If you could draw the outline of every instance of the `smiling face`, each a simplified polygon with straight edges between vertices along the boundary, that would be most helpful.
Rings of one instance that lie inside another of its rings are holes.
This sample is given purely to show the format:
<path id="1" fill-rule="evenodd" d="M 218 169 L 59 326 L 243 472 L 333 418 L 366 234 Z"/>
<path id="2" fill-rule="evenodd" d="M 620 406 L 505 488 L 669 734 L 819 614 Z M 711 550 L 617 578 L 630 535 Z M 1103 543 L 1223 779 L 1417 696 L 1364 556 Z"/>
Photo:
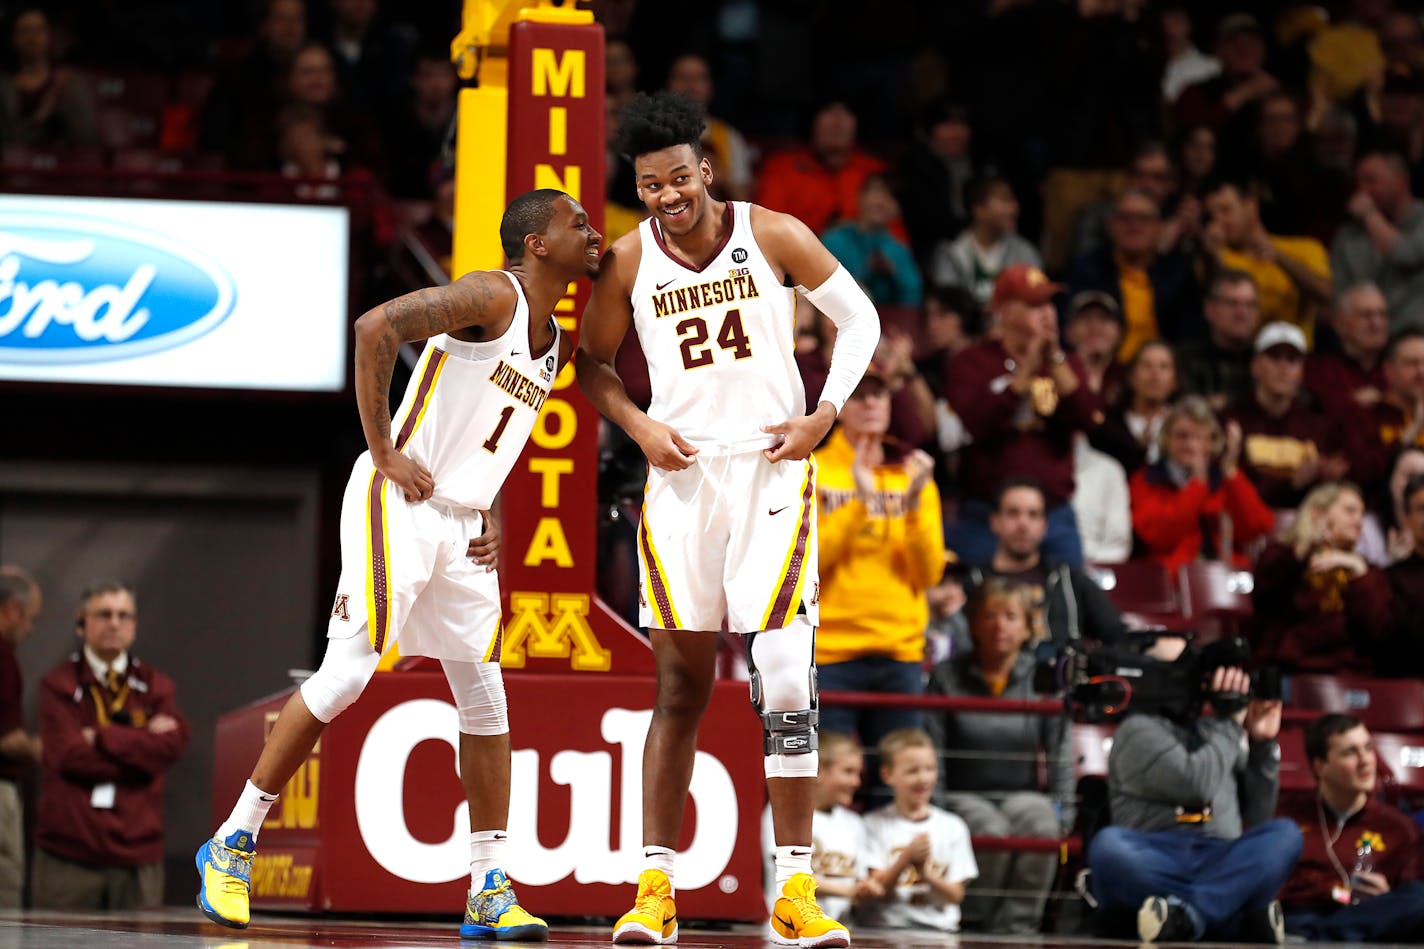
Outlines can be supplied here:
<path id="1" fill-rule="evenodd" d="M 586 210 L 570 197 L 565 196 L 557 199 L 553 213 L 541 239 L 547 252 L 548 259 L 573 278 L 583 275 L 592 276 L 598 273 L 601 260 L 602 235 L 591 226 Z"/>
<path id="2" fill-rule="evenodd" d="M 704 221 L 709 201 L 708 188 L 713 178 L 710 164 L 705 158 L 699 159 L 691 145 L 683 144 L 638 156 L 634 162 L 638 195 L 666 234 L 685 237 Z"/>
<path id="3" fill-rule="evenodd" d="M 1326 541 L 1336 549 L 1353 550 L 1358 542 L 1362 532 L 1365 509 L 1361 497 L 1354 490 L 1341 490 L 1328 507 L 1324 510 L 1322 518 L 1322 529 Z"/>
<path id="4" fill-rule="evenodd" d="M 827 810 L 832 806 L 852 807 L 855 792 L 860 788 L 863 765 L 863 755 L 857 750 L 846 749 L 828 760 L 824 756 L 819 764 L 816 794 L 818 809 Z"/>
<path id="5" fill-rule="evenodd" d="M 898 749 L 890 759 L 882 762 L 881 775 L 886 785 L 892 789 L 897 807 L 909 811 L 922 809 L 929 804 L 938 779 L 937 761 L 934 749 L 923 745 L 915 745 Z"/>

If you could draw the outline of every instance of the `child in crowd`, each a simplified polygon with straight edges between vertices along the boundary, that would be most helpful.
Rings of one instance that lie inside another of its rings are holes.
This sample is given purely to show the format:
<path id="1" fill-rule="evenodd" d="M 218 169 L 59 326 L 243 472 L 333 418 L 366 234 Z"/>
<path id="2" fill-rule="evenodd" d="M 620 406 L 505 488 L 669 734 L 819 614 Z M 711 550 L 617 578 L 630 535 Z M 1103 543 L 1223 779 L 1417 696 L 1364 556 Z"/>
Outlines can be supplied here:
<path id="1" fill-rule="evenodd" d="M 853 798 L 860 785 L 864 760 L 861 747 L 853 738 L 838 732 L 821 732 L 819 736 L 819 764 L 815 794 L 813 822 L 813 866 L 822 908 L 832 918 L 843 919 L 855 901 L 884 896 L 884 888 L 868 876 L 865 824 L 860 814 L 851 809 Z"/>
<path id="2" fill-rule="evenodd" d="M 870 924 L 900 928 L 927 928 L 951 932 L 958 931 L 966 884 L 979 874 L 964 820 L 930 803 L 939 778 L 936 751 L 929 735 L 920 729 L 899 729 L 885 736 L 879 744 L 882 778 L 895 795 L 892 803 L 865 816 L 871 878 L 885 890 L 884 898 L 867 901 L 859 918 Z"/>

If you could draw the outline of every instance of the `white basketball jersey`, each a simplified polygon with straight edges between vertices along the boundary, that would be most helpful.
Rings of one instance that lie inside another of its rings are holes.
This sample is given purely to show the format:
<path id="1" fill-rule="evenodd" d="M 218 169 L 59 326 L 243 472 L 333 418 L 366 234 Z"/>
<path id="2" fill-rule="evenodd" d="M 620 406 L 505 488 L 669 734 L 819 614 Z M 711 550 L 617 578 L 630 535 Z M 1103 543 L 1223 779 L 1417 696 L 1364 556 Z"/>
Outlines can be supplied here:
<path id="1" fill-rule="evenodd" d="M 545 353 L 529 353 L 529 309 L 520 284 L 513 274 L 506 273 L 517 293 L 515 313 L 508 330 L 498 339 L 471 343 L 443 334 L 430 338 L 394 419 L 395 446 L 432 473 L 435 486 L 432 499 L 458 507 L 488 510 L 524 446 L 557 374 L 561 334 L 556 324 L 553 343 Z"/>
<path id="2" fill-rule="evenodd" d="M 652 394 L 649 416 L 674 428 L 692 445 L 717 454 L 770 447 L 776 439 L 760 431 L 761 426 L 805 415 L 805 394 L 794 359 L 794 291 L 783 286 L 752 235 L 750 203 L 728 202 L 727 213 L 731 219 L 728 237 L 701 269 L 672 256 L 654 219 L 641 222 L 642 256 L 632 292 L 634 323 L 648 364 Z"/>

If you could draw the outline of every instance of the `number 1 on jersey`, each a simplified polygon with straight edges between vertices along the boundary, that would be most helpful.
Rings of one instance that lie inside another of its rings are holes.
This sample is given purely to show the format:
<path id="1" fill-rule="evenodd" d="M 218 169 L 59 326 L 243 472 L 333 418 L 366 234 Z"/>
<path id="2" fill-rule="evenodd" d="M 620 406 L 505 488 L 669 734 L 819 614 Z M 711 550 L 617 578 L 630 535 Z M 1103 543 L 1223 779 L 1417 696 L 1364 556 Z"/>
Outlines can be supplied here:
<path id="1" fill-rule="evenodd" d="M 492 453 L 496 452 L 498 443 L 514 412 L 514 406 L 508 404 L 501 412 L 499 421 L 490 437 L 483 444 L 483 448 Z"/>
<path id="2" fill-rule="evenodd" d="M 700 317 L 693 317 L 682 321 L 676 325 L 678 336 L 682 338 L 681 349 L 685 370 L 713 364 L 714 355 L 709 347 L 703 347 L 709 337 L 709 330 L 706 321 Z M 735 359 L 742 359 L 752 355 L 749 339 L 744 330 L 739 309 L 732 309 L 726 314 L 716 337 L 717 344 L 723 349 L 732 351 Z"/>

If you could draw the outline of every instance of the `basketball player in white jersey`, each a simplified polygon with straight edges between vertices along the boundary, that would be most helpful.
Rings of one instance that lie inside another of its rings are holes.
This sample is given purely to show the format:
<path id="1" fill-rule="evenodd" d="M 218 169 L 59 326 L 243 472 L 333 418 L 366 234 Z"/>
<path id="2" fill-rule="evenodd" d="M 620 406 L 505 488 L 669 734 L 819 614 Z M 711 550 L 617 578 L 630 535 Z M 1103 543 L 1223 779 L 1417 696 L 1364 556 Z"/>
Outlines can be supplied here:
<path id="1" fill-rule="evenodd" d="M 344 498 L 341 519 L 342 574 L 329 623 L 327 652 L 320 668 L 287 702 L 231 815 L 197 852 L 200 909 L 216 923 L 242 929 L 249 923 L 249 885 L 255 844 L 269 809 L 330 722 L 359 697 L 385 650 L 399 638 L 402 653 L 440 659 L 459 717 L 459 766 L 468 801 L 471 831 L 471 884 L 460 934 L 463 939 L 545 939 L 548 926 L 521 908 L 502 868 L 510 794 L 511 745 L 500 665 L 501 603 L 495 565 L 498 533 L 488 514 L 573 346 L 551 314 L 572 280 L 597 273 L 601 238 L 578 203 L 562 192 L 544 188 L 515 198 L 503 216 L 499 232 L 510 270 L 471 273 L 449 285 L 410 293 L 365 313 L 356 323 L 355 384 L 360 415 L 369 450 L 357 459 Z M 399 344 L 428 338 L 421 360 L 392 425 L 388 392 Z"/>
<path id="2" fill-rule="evenodd" d="M 763 722 L 765 765 L 775 833 L 778 896 L 773 909 L 770 938 L 782 945 L 846 946 L 849 932 L 819 909 L 812 872 L 812 793 L 817 772 L 814 646 L 818 593 L 813 452 L 868 365 L 880 333 L 873 303 L 808 228 L 795 218 L 747 203 L 715 201 L 708 192 L 713 172 L 701 153 L 702 109 L 686 98 L 667 94 L 636 97 L 620 116 L 619 147 L 634 163 L 638 191 L 651 217 L 609 249 L 584 317 L 576 360 L 579 383 L 594 405 L 639 444 L 651 465 L 639 537 L 642 624 L 650 628 L 659 685 L 643 761 L 645 870 L 640 875 L 636 906 L 615 924 L 614 943 L 666 944 L 677 940 L 673 859 L 691 776 L 698 726 L 712 690 L 717 640 L 723 621 L 747 638 L 753 701 Z M 794 293 L 801 292 L 839 327 L 827 382 L 813 413 L 806 415 L 805 394 L 793 359 Z M 653 396 L 647 414 L 632 404 L 611 362 L 630 325 L 635 327 L 648 364 Z"/>

